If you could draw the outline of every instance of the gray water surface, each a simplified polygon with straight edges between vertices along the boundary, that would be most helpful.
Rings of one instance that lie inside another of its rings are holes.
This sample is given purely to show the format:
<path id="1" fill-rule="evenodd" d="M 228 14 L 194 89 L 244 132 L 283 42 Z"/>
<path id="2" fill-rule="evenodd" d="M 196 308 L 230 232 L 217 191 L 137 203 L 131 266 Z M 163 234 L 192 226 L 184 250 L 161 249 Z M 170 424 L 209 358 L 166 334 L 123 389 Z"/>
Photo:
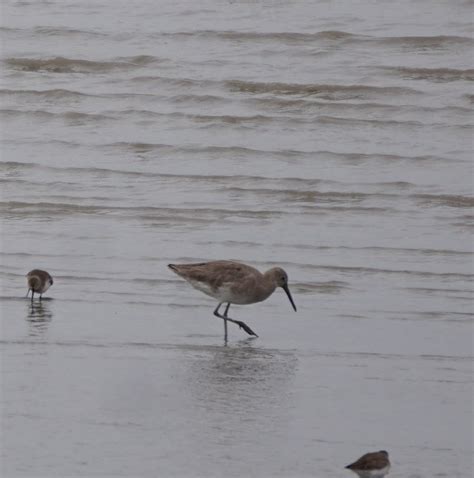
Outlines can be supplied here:
<path id="1" fill-rule="evenodd" d="M 2 7 L 0 214 L 1 220 L 1 475 L 7 477 L 352 477 L 343 467 L 367 451 L 389 450 L 394 478 L 472 477 L 472 281 L 473 277 L 472 64 L 472 1 L 282 2 L 51 1 L 4 1 Z M 281 289 L 262 304 L 231 307 L 231 317 L 245 322 L 260 335 L 253 341 L 231 323 L 229 344 L 224 345 L 222 321 L 211 315 L 216 302 L 195 290 L 167 269 L 167 263 L 236 258 L 263 270 L 278 265 L 286 269 L 298 310 L 295 314 Z M 49 270 L 55 281 L 42 303 L 26 301 L 26 273 L 35 267 Z"/>

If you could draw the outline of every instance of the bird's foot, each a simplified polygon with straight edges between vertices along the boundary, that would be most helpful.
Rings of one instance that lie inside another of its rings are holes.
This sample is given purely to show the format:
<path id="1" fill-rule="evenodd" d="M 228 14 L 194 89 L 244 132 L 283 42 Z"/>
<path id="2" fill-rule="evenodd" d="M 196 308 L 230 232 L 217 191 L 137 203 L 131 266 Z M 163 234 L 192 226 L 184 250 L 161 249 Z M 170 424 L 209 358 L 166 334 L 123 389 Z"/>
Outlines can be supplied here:
<path id="1" fill-rule="evenodd" d="M 218 310 L 219 307 L 214 311 L 214 315 L 220 318 L 230 322 L 234 323 L 239 326 L 239 328 L 243 329 L 247 334 L 253 336 L 258 337 L 258 335 L 246 324 L 242 321 L 235 320 L 230 318 L 225 315 L 220 314 Z"/>
<path id="2" fill-rule="evenodd" d="M 259 336 L 246 324 L 243 321 L 231 320 L 235 323 L 249 335 L 257 337 Z"/>

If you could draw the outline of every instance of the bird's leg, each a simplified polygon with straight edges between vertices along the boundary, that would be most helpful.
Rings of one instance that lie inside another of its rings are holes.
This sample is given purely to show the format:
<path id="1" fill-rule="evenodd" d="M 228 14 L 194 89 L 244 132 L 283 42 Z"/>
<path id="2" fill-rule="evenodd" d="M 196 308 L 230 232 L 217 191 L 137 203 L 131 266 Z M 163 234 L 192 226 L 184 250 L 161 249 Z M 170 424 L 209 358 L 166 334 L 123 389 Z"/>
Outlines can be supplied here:
<path id="1" fill-rule="evenodd" d="M 227 329 L 227 321 L 228 311 L 230 306 L 230 302 L 228 302 L 224 312 L 224 317 L 225 317 L 224 321 L 225 331 L 225 341 L 227 344 L 227 336 L 228 338 Z"/>
<path id="2" fill-rule="evenodd" d="M 41 303 L 42 299 L 42 293 L 40 293 L 40 299 L 39 299 Z"/>
<path id="3" fill-rule="evenodd" d="M 26 296 L 27 299 L 29 295 L 29 293 L 31 289 L 28 289 Z"/>
<path id="4" fill-rule="evenodd" d="M 33 303 L 34 294 L 34 290 L 32 288 L 31 290 L 32 294 L 31 295 L 31 302 Z"/>
<path id="5" fill-rule="evenodd" d="M 235 320 L 228 317 L 227 314 L 230 307 L 230 303 L 227 303 L 226 309 L 225 310 L 224 315 L 221 315 L 218 311 L 218 310 L 222 304 L 223 303 L 219 303 L 219 304 L 215 311 L 214 310 L 214 315 L 223 319 L 226 321 L 228 321 L 232 322 L 236 324 L 241 328 L 248 334 L 257 337 L 259 336 L 247 325 L 242 321 Z"/>
<path id="6" fill-rule="evenodd" d="M 224 320 L 224 339 L 226 344 L 228 340 L 227 320 L 228 319 L 224 316 L 226 315 L 225 313 L 223 317 L 219 312 L 219 308 L 221 307 L 222 303 L 219 303 L 215 310 L 214 311 L 214 315 Z M 227 313 L 228 308 L 227 306 L 226 311 Z"/>
<path id="7" fill-rule="evenodd" d="M 213 313 L 216 316 L 221 318 L 221 316 L 218 311 L 219 311 L 219 309 L 222 304 L 223 303 L 219 303 Z"/>
<path id="8" fill-rule="evenodd" d="M 224 317 L 227 317 L 228 315 L 228 311 L 230 307 L 230 302 L 228 302 L 226 308 L 224 312 Z"/>
<path id="9" fill-rule="evenodd" d="M 229 307 L 229 302 L 225 310 L 223 318 L 224 320 L 224 336 L 225 344 L 227 344 L 228 340 L 228 335 L 227 316 L 227 311 Z"/>

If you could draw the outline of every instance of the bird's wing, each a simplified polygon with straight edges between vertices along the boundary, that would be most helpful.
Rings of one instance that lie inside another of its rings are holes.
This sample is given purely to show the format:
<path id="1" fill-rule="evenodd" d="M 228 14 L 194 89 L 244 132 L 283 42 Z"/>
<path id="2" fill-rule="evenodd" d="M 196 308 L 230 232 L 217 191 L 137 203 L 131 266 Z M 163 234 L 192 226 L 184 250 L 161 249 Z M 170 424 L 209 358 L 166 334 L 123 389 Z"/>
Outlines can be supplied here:
<path id="1" fill-rule="evenodd" d="M 208 284 L 211 288 L 215 290 L 228 283 L 241 283 L 256 273 L 261 274 L 258 270 L 248 265 L 232 261 L 212 261 L 212 262 L 188 264 L 170 265 L 170 268 L 185 279 L 194 282 L 199 282 Z"/>
<path id="2" fill-rule="evenodd" d="M 348 466 L 347 468 L 362 470 L 366 470 L 382 468 L 386 465 L 386 461 L 385 457 L 372 453 L 368 453 L 359 458 L 358 460 Z"/>

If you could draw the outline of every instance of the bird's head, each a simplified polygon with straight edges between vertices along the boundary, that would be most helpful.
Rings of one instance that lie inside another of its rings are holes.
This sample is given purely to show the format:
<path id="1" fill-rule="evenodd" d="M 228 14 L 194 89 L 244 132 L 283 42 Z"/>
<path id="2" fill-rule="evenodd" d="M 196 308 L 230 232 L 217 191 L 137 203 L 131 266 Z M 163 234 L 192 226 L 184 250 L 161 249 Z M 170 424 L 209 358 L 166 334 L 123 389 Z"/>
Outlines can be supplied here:
<path id="1" fill-rule="evenodd" d="M 288 275 L 282 268 L 276 267 L 269 270 L 266 274 L 270 275 L 276 287 L 281 287 L 285 291 L 292 306 L 296 313 L 297 310 L 289 289 L 288 284 Z"/>

